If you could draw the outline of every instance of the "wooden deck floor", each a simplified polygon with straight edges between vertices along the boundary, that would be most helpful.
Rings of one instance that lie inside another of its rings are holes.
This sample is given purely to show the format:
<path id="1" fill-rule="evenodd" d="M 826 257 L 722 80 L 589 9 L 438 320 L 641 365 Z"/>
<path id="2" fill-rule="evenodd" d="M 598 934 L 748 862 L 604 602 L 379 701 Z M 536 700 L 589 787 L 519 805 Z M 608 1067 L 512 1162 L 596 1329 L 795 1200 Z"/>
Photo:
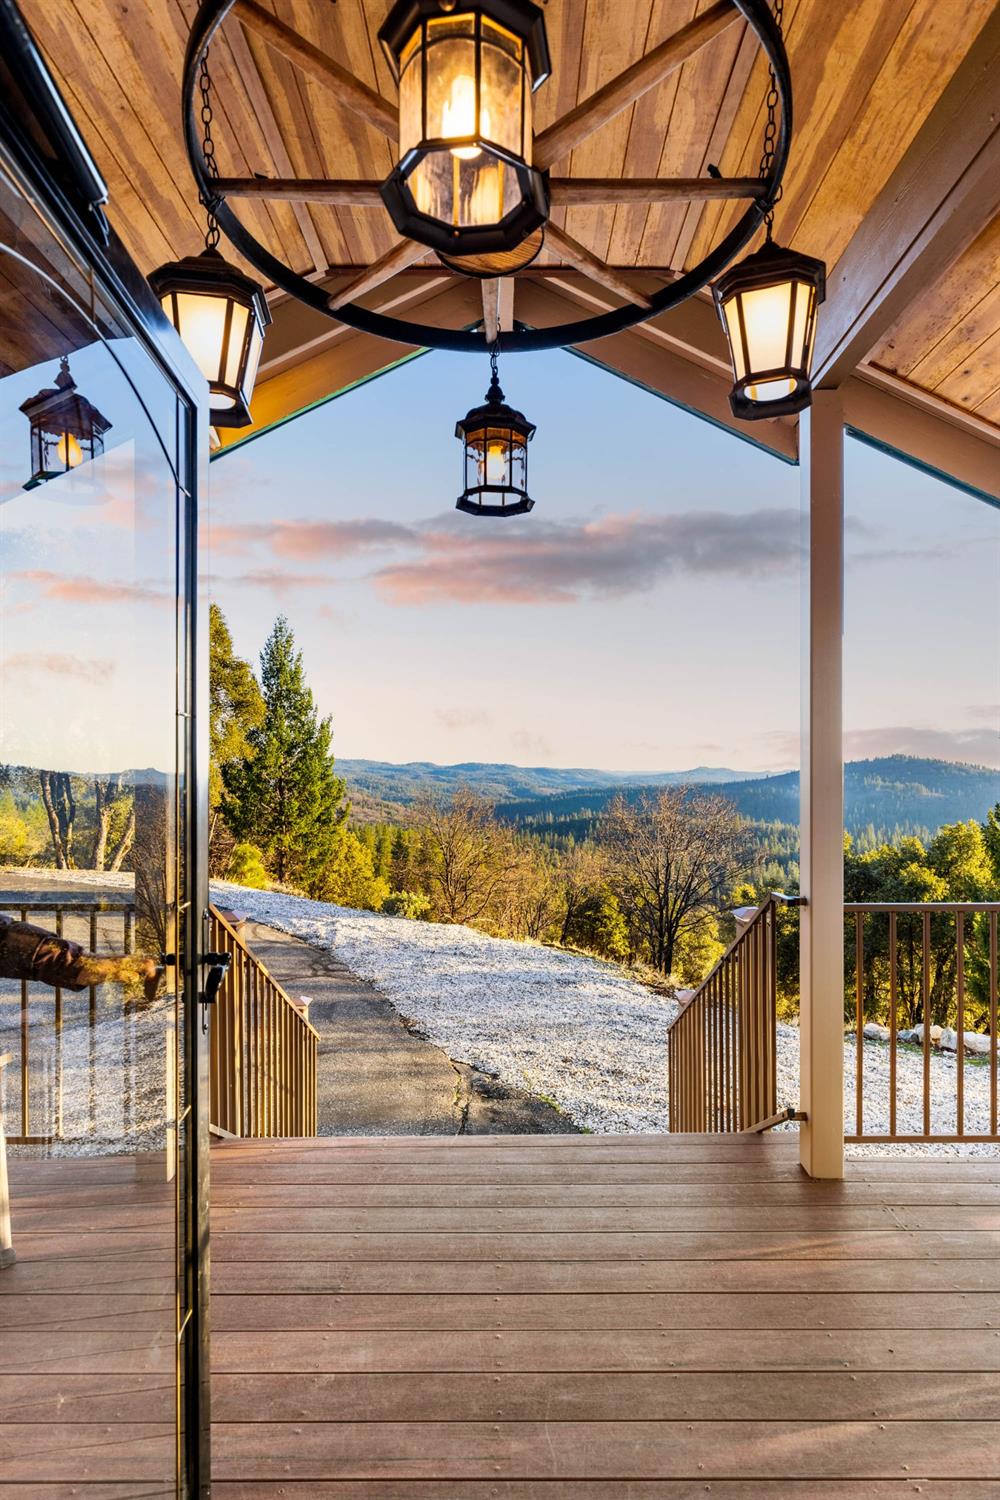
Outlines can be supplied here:
<path id="1" fill-rule="evenodd" d="M 223 1500 L 674 1500 L 684 1497 L 885 1497 L 918 1493 L 940 1500 L 997 1500 L 1000 1487 L 1000 1163 L 919 1162 L 857 1163 L 843 1186 L 812 1183 L 800 1174 L 792 1138 L 460 1138 L 221 1145 L 213 1167 L 215 1494 Z"/>
<path id="2" fill-rule="evenodd" d="M 855 1162 L 845 1184 L 813 1184 L 800 1175 L 791 1139 L 528 1137 L 223 1143 L 213 1150 L 214 1477 L 217 1500 L 677 1500 L 682 1497 L 867 1500 L 916 1494 L 935 1500 L 997 1500 L 1000 1480 L 1000 1162 Z M 18 1264 L 0 1278 L 0 1500 L 149 1500 L 169 1493 L 170 1393 L 169 1198 L 148 1162 L 16 1163 L 13 1175 Z"/>

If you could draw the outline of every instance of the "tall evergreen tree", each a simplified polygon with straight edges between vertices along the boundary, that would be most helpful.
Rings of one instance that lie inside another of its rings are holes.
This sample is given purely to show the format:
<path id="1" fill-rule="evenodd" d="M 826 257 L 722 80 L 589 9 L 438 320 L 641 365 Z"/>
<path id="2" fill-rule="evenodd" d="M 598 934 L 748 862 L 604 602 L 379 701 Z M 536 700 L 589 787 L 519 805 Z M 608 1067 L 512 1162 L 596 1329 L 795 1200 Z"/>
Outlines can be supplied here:
<path id="1" fill-rule="evenodd" d="M 210 690 L 209 843 L 211 865 L 214 874 L 224 868 L 230 852 L 231 837 L 227 838 L 220 814 L 224 794 L 223 767 L 236 760 L 248 759 L 251 753 L 249 732 L 263 723 L 265 708 L 259 686 L 249 663 L 237 656 L 225 617 L 217 604 L 211 603 L 209 618 L 210 658 L 209 670 Z"/>
<path id="2" fill-rule="evenodd" d="M 250 842 L 262 851 L 269 869 L 278 881 L 294 884 L 313 894 L 322 889 L 324 875 L 349 808 L 344 802 L 344 782 L 335 775 L 330 718 L 319 718 L 288 620 L 279 615 L 261 654 L 261 684 L 265 708 L 263 723 L 247 732 L 249 755 L 222 767 L 225 790 L 224 815 L 237 840 Z"/>

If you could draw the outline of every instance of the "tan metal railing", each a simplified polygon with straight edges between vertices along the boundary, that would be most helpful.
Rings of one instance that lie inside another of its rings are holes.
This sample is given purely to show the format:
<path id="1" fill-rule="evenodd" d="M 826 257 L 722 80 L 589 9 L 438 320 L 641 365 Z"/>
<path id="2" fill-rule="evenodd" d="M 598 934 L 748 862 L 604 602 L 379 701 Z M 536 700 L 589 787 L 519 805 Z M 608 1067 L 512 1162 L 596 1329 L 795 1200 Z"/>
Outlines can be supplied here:
<path id="1" fill-rule="evenodd" d="M 246 946 L 225 916 L 214 906 L 208 910 L 208 948 L 230 955 L 230 967 L 210 1014 L 211 1122 L 216 1129 L 241 1137 L 311 1136 L 318 1132 L 317 1064 L 319 1035 L 304 1014 Z"/>
<path id="2" fill-rule="evenodd" d="M 24 979 L 3 981 L 4 1013 L 19 990 L 19 1015 L 16 1028 L 10 1027 L 13 1062 L 6 1100 L 8 1143 L 41 1145 L 64 1140 L 99 1141 L 97 1124 L 102 1088 L 97 1040 L 99 1017 L 96 985 L 83 992 L 73 992 Z M 41 897 L 27 901 L 0 901 L 0 912 L 14 913 L 20 921 L 31 921 L 75 942 L 89 953 L 133 953 L 135 938 L 135 904 L 101 899 L 55 900 Z M 82 1025 L 88 1034 L 83 1065 L 87 1074 L 85 1118 L 75 1118 L 67 1129 L 64 1110 L 66 1033 L 71 1026 L 75 1033 Z M 132 1009 L 120 1016 L 122 1068 L 128 1079 L 139 1055 L 136 1012 Z M 130 1127 L 129 1108 L 134 1112 L 134 1092 L 130 1086 L 121 1090 L 124 1132 Z"/>
<path id="3" fill-rule="evenodd" d="M 861 903 L 846 903 L 847 940 L 854 953 L 846 968 L 854 999 L 854 1119 L 849 1141 L 998 1141 L 998 926 L 1000 903 Z M 865 1021 L 885 1025 L 888 1053 L 884 1096 L 876 1096 L 877 1070 L 865 1071 Z M 911 1084 L 900 1091 L 900 1035 L 920 1025 L 923 1030 L 918 1042 L 921 1081 L 915 1097 Z M 932 1087 L 932 1054 L 944 1058 L 953 1049 L 935 1049 L 932 1028 L 939 1025 L 953 1034 L 955 1067 L 936 1066 L 937 1098 Z M 967 1079 L 974 1079 L 979 1100 L 970 1124 L 967 1094 Z M 942 1102 L 940 1084 L 954 1076 L 954 1097 Z M 877 1110 L 885 1124 L 881 1129 L 871 1121 Z"/>
<path id="4" fill-rule="evenodd" d="M 779 904 L 799 905 L 798 899 L 773 893 L 763 902 L 695 993 L 687 1000 L 668 1029 L 669 1128 L 671 1132 L 736 1132 L 750 1130 L 776 1115 L 776 915 Z"/>

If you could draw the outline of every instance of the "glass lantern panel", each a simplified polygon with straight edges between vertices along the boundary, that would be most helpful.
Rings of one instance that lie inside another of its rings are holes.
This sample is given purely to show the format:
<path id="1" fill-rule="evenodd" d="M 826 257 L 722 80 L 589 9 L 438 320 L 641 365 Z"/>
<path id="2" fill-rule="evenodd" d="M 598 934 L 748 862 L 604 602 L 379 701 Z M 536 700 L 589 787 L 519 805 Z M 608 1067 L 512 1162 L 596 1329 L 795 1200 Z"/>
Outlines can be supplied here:
<path id="1" fill-rule="evenodd" d="M 408 181 L 417 209 L 441 222 L 461 228 L 483 227 L 497 224 L 516 208 L 521 200 L 520 185 L 514 170 L 485 151 L 480 151 L 476 160 L 460 160 L 450 150 L 431 153 L 421 161 L 410 175 Z"/>
<path id="2" fill-rule="evenodd" d="M 722 309 L 731 355 L 735 379 L 738 381 L 744 378 L 747 372 L 740 318 L 741 303 L 739 297 L 734 295 L 722 302 Z"/>
<path id="3" fill-rule="evenodd" d="M 460 140 L 476 135 L 476 52 L 473 17 L 461 16 L 432 21 L 428 24 L 426 130 L 426 139 Z M 480 149 L 473 145 L 455 148 L 469 154 L 467 159 L 472 160 Z M 481 128 L 488 135 L 487 122 L 484 118 Z"/>
<path id="4" fill-rule="evenodd" d="M 482 95 L 481 132 L 483 136 L 509 152 L 520 155 L 522 151 L 521 109 L 522 81 L 521 43 L 507 31 L 484 19 L 481 55 L 481 89 Z"/>
<path id="5" fill-rule="evenodd" d="M 252 322 L 249 353 L 243 383 L 243 391 L 245 398 L 249 403 L 255 383 L 263 342 L 263 336 L 257 317 L 253 316 Z"/>
<path id="6" fill-rule="evenodd" d="M 247 305 L 233 301 L 225 368 L 223 375 L 223 385 L 239 388 L 241 384 L 240 377 L 246 346 L 247 322 L 251 312 Z"/>
<path id="7" fill-rule="evenodd" d="M 509 462 L 511 443 L 511 433 L 509 428 L 491 427 L 487 429 L 485 471 L 487 484 L 507 488 L 510 484 Z"/>
<path id="8" fill-rule="evenodd" d="M 422 130 L 421 94 L 423 49 L 419 46 L 420 32 L 419 27 L 404 52 L 401 62 L 399 89 L 399 154 L 400 160 L 420 142 Z"/>
<path id="9" fill-rule="evenodd" d="M 465 445 L 465 489 L 474 489 L 485 483 L 485 466 L 484 462 L 485 440 L 485 433 L 482 428 L 466 434 Z"/>
<path id="10" fill-rule="evenodd" d="M 742 311 L 751 371 L 770 371 L 786 368 L 788 334 L 791 309 L 792 283 L 785 281 L 736 294 L 742 305 Z"/>
<path id="11" fill-rule="evenodd" d="M 791 348 L 791 358 L 793 366 L 807 367 L 809 360 L 809 316 L 814 290 L 806 283 L 798 280 L 792 283 L 793 299 L 793 326 Z"/>
<path id="12" fill-rule="evenodd" d="M 176 293 L 177 315 L 177 331 L 207 381 L 214 386 L 218 384 L 225 326 L 227 299 L 223 297 L 191 292 Z M 220 397 L 212 402 L 219 409 L 233 404 L 232 398 Z M 166 315 L 172 318 L 171 298 L 169 294 L 162 299 Z"/>
<path id="13" fill-rule="evenodd" d="M 527 452 L 526 445 L 521 439 L 520 434 L 514 433 L 510 449 L 510 483 L 512 488 L 523 492 L 527 491 Z"/>

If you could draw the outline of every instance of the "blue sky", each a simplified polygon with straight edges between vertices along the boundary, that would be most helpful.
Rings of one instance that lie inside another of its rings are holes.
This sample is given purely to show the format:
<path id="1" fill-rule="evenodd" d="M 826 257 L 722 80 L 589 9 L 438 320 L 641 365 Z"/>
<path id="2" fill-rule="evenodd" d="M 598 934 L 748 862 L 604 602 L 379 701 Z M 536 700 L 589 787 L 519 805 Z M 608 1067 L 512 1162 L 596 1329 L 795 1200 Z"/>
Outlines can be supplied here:
<path id="1" fill-rule="evenodd" d="M 798 470 L 578 358 L 559 352 L 503 360 L 500 375 L 509 399 L 539 426 L 530 454 L 531 516 L 493 522 L 455 513 L 462 450 L 453 435 L 454 419 L 480 400 L 488 379 L 487 363 L 441 353 L 425 355 L 217 459 L 211 464 L 211 591 L 229 619 L 238 651 L 254 660 L 278 611 L 289 615 L 320 707 L 333 717 L 337 754 L 392 760 L 490 760 L 641 771 L 709 764 L 764 770 L 796 765 L 799 679 Z M 1000 512 L 852 440 L 848 456 L 846 749 L 850 756 L 906 751 L 997 763 L 1000 679 Z"/>

